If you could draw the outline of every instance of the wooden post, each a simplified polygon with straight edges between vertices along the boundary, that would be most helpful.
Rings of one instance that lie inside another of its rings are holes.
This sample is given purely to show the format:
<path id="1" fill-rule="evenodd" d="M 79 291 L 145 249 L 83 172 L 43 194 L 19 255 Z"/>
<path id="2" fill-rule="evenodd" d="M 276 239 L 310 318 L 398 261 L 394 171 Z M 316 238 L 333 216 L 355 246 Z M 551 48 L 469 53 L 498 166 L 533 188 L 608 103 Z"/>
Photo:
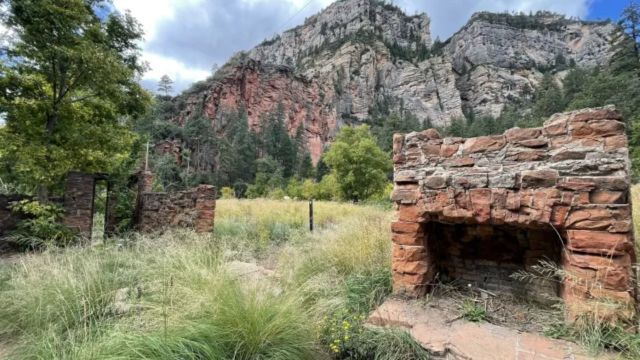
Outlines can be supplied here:
<path id="1" fill-rule="evenodd" d="M 147 141 L 146 146 L 145 162 L 145 166 L 144 171 L 147 172 L 148 170 L 149 151 L 149 141 Z"/>
<path id="2" fill-rule="evenodd" d="M 311 232 L 313 232 L 314 228 L 314 224 L 313 209 L 313 199 L 310 199 L 309 202 L 309 227 Z"/>

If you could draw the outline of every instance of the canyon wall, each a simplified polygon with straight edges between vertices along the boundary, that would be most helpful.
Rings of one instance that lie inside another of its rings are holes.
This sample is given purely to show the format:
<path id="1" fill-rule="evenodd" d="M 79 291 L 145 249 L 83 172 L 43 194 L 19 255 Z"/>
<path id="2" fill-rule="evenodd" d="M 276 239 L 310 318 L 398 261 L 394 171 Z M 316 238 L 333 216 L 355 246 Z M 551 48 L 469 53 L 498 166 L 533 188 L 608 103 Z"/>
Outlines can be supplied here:
<path id="1" fill-rule="evenodd" d="M 282 104 L 287 115 L 286 122 L 291 135 L 295 134 L 299 126 L 303 126 L 307 146 L 315 163 L 341 125 L 365 122 L 373 105 L 385 99 L 394 99 L 398 107 L 415 115 L 423 122 L 442 127 L 464 117 L 463 110 L 483 115 L 498 116 L 506 104 L 531 96 L 546 70 L 574 66 L 589 67 L 605 63 L 610 56 L 610 40 L 614 27 L 611 23 L 571 20 L 548 14 L 528 16 L 482 13 L 474 15 L 464 27 L 445 42 L 433 47 L 429 16 L 425 15 L 407 16 L 398 8 L 373 0 L 341 0 L 334 3 L 318 14 L 307 19 L 303 24 L 234 57 L 209 79 L 176 98 L 179 110 L 175 117 L 179 124 L 197 112 L 209 117 L 220 133 L 224 134 L 223 114 L 242 108 L 247 110 L 251 126 L 257 129 L 267 113 Z M 560 82 L 564 72 L 559 70 L 554 74 Z"/>

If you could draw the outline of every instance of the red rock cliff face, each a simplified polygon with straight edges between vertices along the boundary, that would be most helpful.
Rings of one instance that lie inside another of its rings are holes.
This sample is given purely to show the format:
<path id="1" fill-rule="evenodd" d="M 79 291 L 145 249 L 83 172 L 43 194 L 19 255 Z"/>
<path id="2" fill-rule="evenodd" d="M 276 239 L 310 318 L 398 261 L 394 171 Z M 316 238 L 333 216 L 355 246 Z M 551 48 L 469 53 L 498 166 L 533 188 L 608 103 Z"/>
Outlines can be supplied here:
<path id="1" fill-rule="evenodd" d="M 324 144 L 330 141 L 338 125 L 335 109 L 331 102 L 334 97 L 332 88 L 324 88 L 316 83 L 294 75 L 289 68 L 282 66 L 266 66 L 257 61 L 249 61 L 244 64 L 226 69 L 223 78 L 201 93 L 193 94 L 186 99 L 187 107 L 178 115 L 177 122 L 183 125 L 187 117 L 201 108 L 205 116 L 212 119 L 213 125 L 224 133 L 223 114 L 237 111 L 241 106 L 247 110 L 250 128 L 259 132 L 264 116 L 275 111 L 281 103 L 285 114 L 285 121 L 290 135 L 294 136 L 301 125 L 304 130 L 306 145 L 314 163 L 317 163 L 324 149 Z"/>

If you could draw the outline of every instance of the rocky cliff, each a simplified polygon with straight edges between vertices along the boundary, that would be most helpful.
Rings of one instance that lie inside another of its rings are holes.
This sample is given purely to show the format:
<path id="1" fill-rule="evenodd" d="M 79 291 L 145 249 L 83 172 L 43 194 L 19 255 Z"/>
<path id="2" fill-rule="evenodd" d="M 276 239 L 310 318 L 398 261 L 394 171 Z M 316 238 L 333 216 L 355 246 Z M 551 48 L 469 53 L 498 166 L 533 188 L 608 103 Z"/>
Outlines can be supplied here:
<path id="1" fill-rule="evenodd" d="M 402 109 L 412 112 L 420 121 L 446 127 L 454 119 L 463 117 L 463 108 L 482 114 L 498 116 L 507 102 L 532 94 L 543 75 L 542 71 L 561 65 L 592 66 L 606 62 L 609 56 L 609 42 L 614 25 L 570 20 L 548 14 L 533 16 L 481 13 L 474 15 L 466 25 L 443 44 L 432 45 L 428 15 L 407 16 L 400 9 L 376 0 L 341 0 L 334 3 L 318 14 L 307 19 L 303 24 L 236 56 L 211 78 L 176 98 L 182 105 L 176 121 L 182 122 L 194 113 L 204 113 L 218 128 L 224 129 L 221 116 L 242 106 L 247 110 L 251 126 L 258 129 L 264 115 L 282 104 L 287 116 L 287 125 L 291 134 L 295 134 L 299 126 L 303 126 L 307 145 L 315 163 L 341 124 L 365 122 L 373 105 L 385 98 L 394 98 Z"/>

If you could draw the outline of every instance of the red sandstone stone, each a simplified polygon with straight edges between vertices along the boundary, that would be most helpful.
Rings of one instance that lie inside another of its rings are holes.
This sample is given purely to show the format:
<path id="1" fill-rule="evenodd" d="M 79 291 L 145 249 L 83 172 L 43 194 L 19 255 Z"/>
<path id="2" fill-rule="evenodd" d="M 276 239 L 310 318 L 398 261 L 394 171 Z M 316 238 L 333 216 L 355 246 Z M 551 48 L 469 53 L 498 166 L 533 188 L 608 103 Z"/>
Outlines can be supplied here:
<path id="1" fill-rule="evenodd" d="M 544 124 L 544 128 L 543 130 L 546 136 L 558 136 L 566 134 L 567 130 L 567 122 L 564 120 L 557 120 L 552 122 Z"/>
<path id="2" fill-rule="evenodd" d="M 402 245 L 417 246 L 425 246 L 425 235 L 418 233 L 392 233 L 392 241 L 396 244 Z"/>
<path id="3" fill-rule="evenodd" d="M 411 274 L 399 272 L 394 271 L 392 277 L 393 275 L 393 280 L 394 284 L 403 285 L 420 285 L 425 284 L 430 280 L 429 273 Z"/>
<path id="4" fill-rule="evenodd" d="M 522 140 L 517 142 L 517 144 L 525 147 L 534 148 L 540 148 L 545 147 L 549 145 L 548 141 L 544 139 L 530 139 L 528 140 Z"/>
<path id="5" fill-rule="evenodd" d="M 540 151 L 536 150 L 537 151 L 523 151 L 509 156 L 504 159 L 510 161 L 524 162 L 533 161 L 539 161 L 544 160 L 548 158 L 548 154 L 544 151 Z"/>
<path id="6" fill-rule="evenodd" d="M 422 140 L 428 140 L 441 139 L 441 135 L 439 133 L 436 129 L 430 128 L 418 133 L 418 137 Z"/>
<path id="7" fill-rule="evenodd" d="M 422 146 L 422 150 L 426 157 L 427 156 L 433 156 L 437 157 L 441 155 L 440 154 L 441 146 L 439 145 L 427 144 Z"/>
<path id="8" fill-rule="evenodd" d="M 398 214 L 398 220 L 402 221 L 411 222 L 419 222 L 424 220 L 425 210 L 419 206 L 409 205 L 400 205 L 397 212 Z"/>
<path id="9" fill-rule="evenodd" d="M 408 234 L 417 233 L 423 233 L 422 223 L 416 222 L 394 221 L 391 226 L 391 230 L 396 233 L 410 233 Z"/>
<path id="10" fill-rule="evenodd" d="M 540 259 L 559 252 L 560 240 L 564 240 L 563 270 L 576 285 L 562 294 L 571 315 L 597 309 L 596 298 L 633 303 L 630 291 L 632 284 L 631 258 L 635 258 L 631 236 L 631 215 L 628 204 L 629 184 L 625 159 L 627 145 L 621 124 L 607 109 L 555 115 L 542 129 L 513 129 L 500 136 L 466 139 L 412 139 L 412 143 L 400 151 L 405 160 L 399 169 L 436 175 L 421 178 L 420 197 L 413 206 L 398 206 L 399 219 L 422 222 L 440 238 L 430 239 L 447 257 L 431 259 L 424 231 L 415 233 L 393 232 L 394 290 L 407 294 L 418 294 L 425 290 L 435 274 L 435 260 L 455 279 L 465 271 L 457 268 L 452 259 L 470 253 L 479 258 L 474 260 L 488 267 L 494 266 L 496 259 L 510 259 L 518 246 L 524 246 L 524 264 L 530 266 Z M 508 225 L 521 234 L 519 229 L 531 229 L 527 235 L 514 235 L 513 242 L 498 243 L 504 235 L 492 227 L 477 228 L 477 224 Z M 481 173 L 488 179 L 483 186 L 496 187 L 467 190 L 454 187 L 463 179 L 470 181 Z M 605 151 L 616 152 L 612 156 L 621 157 L 621 164 L 610 164 Z M 460 230 L 461 234 L 442 231 L 437 221 Z M 400 272 L 426 271 L 422 278 L 408 277 Z M 467 248 L 471 241 L 483 241 L 481 249 Z M 512 177 L 512 185 L 502 179 L 501 174 Z M 460 151 L 458 144 L 463 143 L 461 154 L 475 154 L 470 156 L 456 156 Z M 601 166 L 595 160 L 599 158 L 607 159 Z M 504 148 L 507 141 L 511 144 L 503 151 L 495 151 Z M 583 305 L 588 308 L 577 311 Z"/>
<path id="11" fill-rule="evenodd" d="M 393 244 L 392 253 L 393 260 L 398 259 L 402 261 L 418 261 L 426 259 L 428 254 L 426 248 L 423 246 L 413 246 Z"/>
<path id="12" fill-rule="evenodd" d="M 571 250 L 576 251 L 593 254 L 612 255 L 623 255 L 628 253 L 633 247 L 628 234 L 612 233 L 601 231 L 579 230 L 569 230 L 567 233 L 567 248 Z"/>
<path id="13" fill-rule="evenodd" d="M 429 270 L 427 261 L 410 261 L 395 259 L 397 260 L 393 261 L 392 269 L 394 272 L 406 274 L 426 274 Z"/>
<path id="14" fill-rule="evenodd" d="M 405 138 L 404 135 L 400 134 L 394 134 L 393 137 L 393 154 L 394 156 L 401 155 L 402 151 L 402 146 L 403 148 Z"/>
<path id="15" fill-rule="evenodd" d="M 446 144 L 441 146 L 440 156 L 443 157 L 450 157 L 454 155 L 458 150 L 459 148 L 459 144 L 455 144 L 447 145 Z"/>
<path id="16" fill-rule="evenodd" d="M 480 224 L 489 222 L 491 215 L 491 206 L 492 194 L 491 189 L 469 189 L 469 195 L 475 219 Z"/>
<path id="17" fill-rule="evenodd" d="M 605 138 L 605 151 L 612 151 L 628 147 L 628 143 L 627 136 L 625 135 L 615 135 L 617 136 L 613 136 Z"/>
<path id="18" fill-rule="evenodd" d="M 596 187 L 596 183 L 590 179 L 586 179 L 573 177 L 564 177 L 559 179 L 557 186 L 558 188 L 563 189 L 575 191 L 591 191 Z"/>
<path id="19" fill-rule="evenodd" d="M 552 211 L 551 218 L 551 222 L 555 227 L 560 228 L 564 227 L 566 218 L 567 218 L 569 211 L 570 207 L 568 206 L 554 206 Z"/>
<path id="20" fill-rule="evenodd" d="M 460 157 L 446 160 L 443 164 L 452 167 L 469 167 L 475 165 L 475 161 L 473 158 L 466 156 L 462 156 L 464 157 Z"/>
<path id="21" fill-rule="evenodd" d="M 622 118 L 621 114 L 617 110 L 606 108 L 601 108 L 603 109 L 598 109 L 582 112 L 575 115 L 570 119 L 570 122 L 582 122 L 592 120 L 601 120 L 606 119 L 621 120 Z"/>
<path id="22" fill-rule="evenodd" d="M 508 130 L 504 134 L 508 142 L 526 141 L 537 138 L 541 133 L 541 128 L 513 128 Z"/>
<path id="23" fill-rule="evenodd" d="M 505 145 L 505 137 L 501 135 L 493 135 L 489 136 L 484 136 L 473 138 L 467 139 L 463 147 L 463 154 L 468 154 L 481 152 L 485 152 L 496 151 L 502 149 Z"/>

